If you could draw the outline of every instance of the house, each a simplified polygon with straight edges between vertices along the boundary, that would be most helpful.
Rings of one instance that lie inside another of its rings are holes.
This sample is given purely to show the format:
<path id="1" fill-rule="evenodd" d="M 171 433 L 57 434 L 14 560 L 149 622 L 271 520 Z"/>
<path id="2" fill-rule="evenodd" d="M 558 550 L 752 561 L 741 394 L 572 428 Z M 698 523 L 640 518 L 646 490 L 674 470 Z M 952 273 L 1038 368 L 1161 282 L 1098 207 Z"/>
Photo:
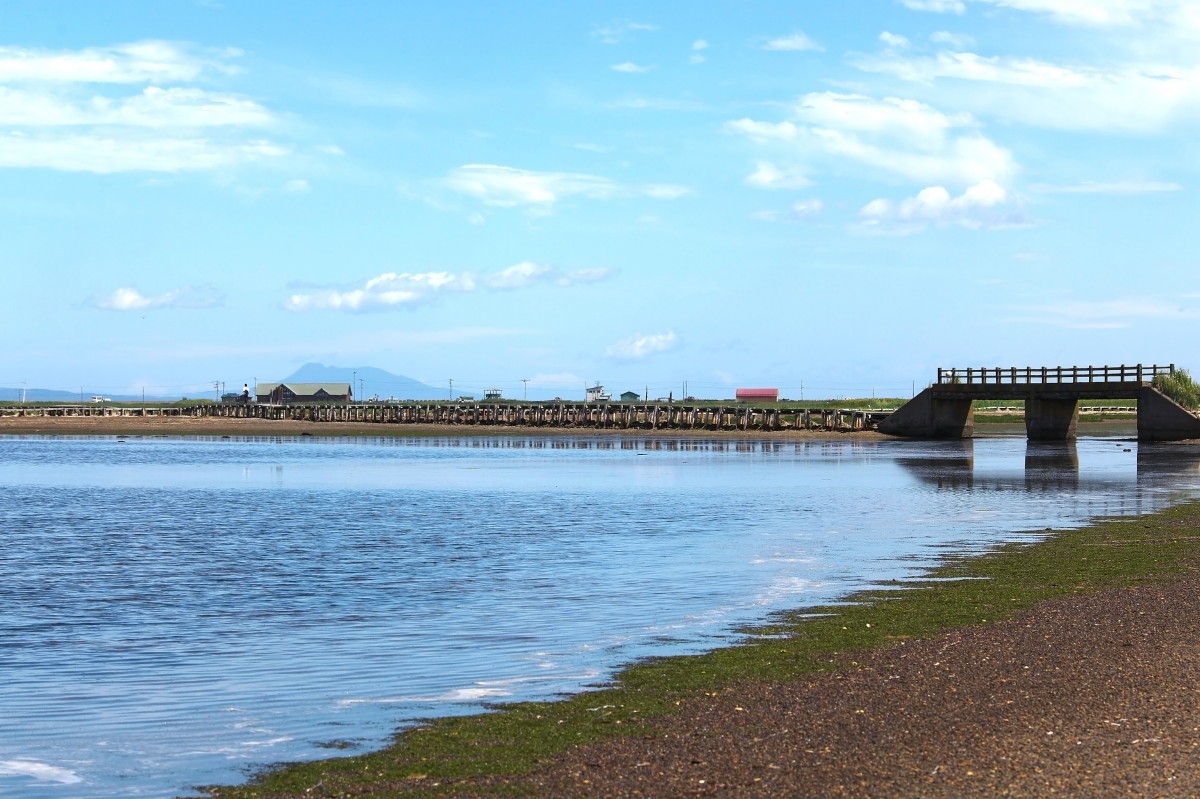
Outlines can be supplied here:
<path id="1" fill-rule="evenodd" d="M 739 402 L 770 402 L 768 403 L 778 402 L 779 398 L 779 389 L 775 388 L 740 388 L 735 390 L 735 400 Z"/>
<path id="2" fill-rule="evenodd" d="M 485 401 L 493 401 L 502 399 L 502 390 L 495 388 L 485 390 L 484 397 Z"/>
<path id="3" fill-rule="evenodd" d="M 600 384 L 595 384 L 597 385 L 585 387 L 585 403 L 599 403 L 611 401 L 611 395 L 604 393 L 604 387 Z"/>
<path id="4" fill-rule="evenodd" d="M 631 391 L 625 391 L 620 396 L 620 401 L 625 403 L 636 402 L 642 397 L 637 392 Z"/>
<path id="5" fill-rule="evenodd" d="M 351 383 L 295 383 L 269 382 L 267 383 L 258 383 L 256 389 L 256 401 L 265 404 L 328 403 L 349 403 L 353 400 Z"/>

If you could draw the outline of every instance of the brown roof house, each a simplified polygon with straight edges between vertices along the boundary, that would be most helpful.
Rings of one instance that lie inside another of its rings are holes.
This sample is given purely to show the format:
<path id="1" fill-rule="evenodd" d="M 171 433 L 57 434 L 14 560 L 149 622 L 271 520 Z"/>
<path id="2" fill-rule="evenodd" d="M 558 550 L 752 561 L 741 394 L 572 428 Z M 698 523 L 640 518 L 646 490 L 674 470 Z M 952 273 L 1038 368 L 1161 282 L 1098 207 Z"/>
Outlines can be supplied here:
<path id="1" fill-rule="evenodd" d="M 337 403 L 348 404 L 353 400 L 351 383 L 327 383 L 269 382 L 267 383 L 258 383 L 256 389 L 256 399 L 258 403 L 273 404 L 318 403 Z"/>

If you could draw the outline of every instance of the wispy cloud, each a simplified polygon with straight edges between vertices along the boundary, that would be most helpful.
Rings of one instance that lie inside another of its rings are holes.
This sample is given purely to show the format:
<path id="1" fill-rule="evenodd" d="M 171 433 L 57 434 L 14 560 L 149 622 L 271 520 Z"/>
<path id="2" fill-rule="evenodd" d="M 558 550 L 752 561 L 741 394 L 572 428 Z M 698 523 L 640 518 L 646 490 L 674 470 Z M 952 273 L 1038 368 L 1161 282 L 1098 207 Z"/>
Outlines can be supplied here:
<path id="1" fill-rule="evenodd" d="M 612 65 L 611 70 L 619 72 L 633 74 L 638 74 L 650 72 L 655 68 L 653 65 L 641 65 L 628 61 Z"/>
<path id="2" fill-rule="evenodd" d="M 1021 322 L 1038 322 L 1064 328 L 1079 329 L 1122 329 L 1132 327 L 1140 320 L 1167 320 L 1176 321 L 1200 318 L 1200 311 L 1176 300 L 1148 297 L 1114 300 L 1075 300 L 1020 307 L 1013 309 L 1019 313 Z"/>
<path id="3" fill-rule="evenodd" d="M 913 10 L 940 13 L 964 14 L 965 10 L 965 6 L 962 0 L 900 0 L 903 6 Z"/>
<path id="4" fill-rule="evenodd" d="M 138 311 L 162 309 L 196 309 L 217 307 L 223 304 L 224 298 L 220 292 L 209 286 L 185 287 L 153 296 L 143 295 L 137 288 L 123 287 L 109 293 L 95 296 L 90 299 L 89 304 L 98 308 L 115 311 Z"/>
<path id="5" fill-rule="evenodd" d="M 1175 182 L 1152 181 L 1119 181 L 1103 182 L 1085 181 L 1077 184 L 1049 184 L 1041 183 L 1030 185 L 1030 190 L 1037 193 L 1052 194 L 1107 194 L 1130 195 L 1181 191 L 1183 186 Z"/>
<path id="6" fill-rule="evenodd" d="M 440 293 L 455 291 L 472 291 L 475 287 L 474 278 L 447 272 L 403 273 L 389 272 L 367 280 L 362 286 L 346 289 L 326 289 L 308 293 L 293 294 L 283 303 L 286 309 L 292 311 L 325 310 L 338 310 L 356 312 L 381 310 L 415 306 Z"/>
<path id="7" fill-rule="evenodd" d="M 974 229 L 1025 226 L 1030 224 L 1021 210 L 1003 210 L 1007 206 L 1011 207 L 1012 198 L 1004 188 L 993 181 L 984 181 L 966 189 L 960 196 L 953 196 L 943 186 L 935 186 L 924 189 L 915 196 L 897 203 L 886 199 L 877 199 L 865 206 L 859 213 L 863 229 L 868 231 L 905 234 L 922 230 L 929 226 L 955 225 Z"/>
<path id="8" fill-rule="evenodd" d="M 775 211 L 771 210 L 756 212 L 753 217 L 764 221 L 775 222 L 795 222 L 810 219 L 820 214 L 824 208 L 824 203 L 820 198 L 794 202 L 787 211 Z"/>
<path id="9" fill-rule="evenodd" d="M 968 113 L 946 113 L 919 101 L 894 97 L 878 99 L 857 94 L 820 92 L 807 94 L 791 107 L 789 118 L 781 121 L 744 119 L 728 122 L 725 129 L 789 156 L 796 162 L 787 168 L 810 172 L 832 157 L 859 163 L 873 170 L 897 174 L 923 183 L 942 182 L 969 185 L 985 180 L 1005 181 L 1017 168 L 1011 154 L 978 131 L 979 123 Z"/>
<path id="10" fill-rule="evenodd" d="M 239 69 L 229 61 L 241 55 L 237 49 L 203 50 L 184 44 L 159 40 L 146 40 L 107 47 L 93 47 L 70 51 L 0 46 L 0 83 L 31 83 L 116 84 L 145 83 L 158 84 L 193 81 L 207 70 L 228 74 L 234 73 Z"/>
<path id="11" fill-rule="evenodd" d="M 788 35 L 769 39 L 761 45 L 761 49 L 772 51 L 823 51 L 824 47 L 807 35 L 801 32 L 795 32 Z"/>
<path id="12" fill-rule="evenodd" d="M 804 188 L 811 185 L 812 181 L 798 168 L 779 168 L 767 161 L 758 161 L 756 165 L 755 171 L 745 178 L 745 184 L 765 189 L 791 189 Z"/>
<path id="13" fill-rule="evenodd" d="M 203 170 L 276 160 L 288 154 L 289 150 L 267 140 L 252 140 L 222 144 L 200 139 L 185 138 L 112 136 L 30 136 L 20 132 L 13 132 L 6 136 L 0 136 L 0 167 L 39 167 L 65 171 L 88 172 L 103 174 L 132 171 L 144 171 L 172 173 Z"/>
<path id="14" fill-rule="evenodd" d="M 607 178 L 583 173 L 539 172 L 502 166 L 473 164 L 454 169 L 442 182 L 453 191 L 473 197 L 490 206 L 501 207 L 523 206 L 549 208 L 565 198 L 609 199 L 620 196 L 643 196 L 661 199 L 671 199 L 687 193 L 688 188 L 666 184 L 630 185 L 618 183 Z"/>
<path id="15" fill-rule="evenodd" d="M 191 86 L 169 85 L 237 75 L 239 50 L 203 50 L 184 44 L 160 41 L 143 42 L 62 52 L 0 46 L 0 124 L 7 128 L 0 137 L 0 166 L 108 173 L 128 171 L 175 172 L 212 169 L 275 160 L 289 153 L 288 148 L 262 137 L 265 131 L 279 127 L 282 119 L 259 102 L 235 94 Z"/>
<path id="16" fill-rule="evenodd" d="M 593 27 L 592 36 L 602 43 L 612 45 L 619 44 L 627 40 L 636 33 L 657 31 L 659 26 L 653 24 L 639 22 L 623 19 L 618 19 Z"/>
<path id="17" fill-rule="evenodd" d="M 975 0 L 1027 11 L 1043 11 L 1062 23 L 1114 29 L 1106 37 L 1109 45 L 1088 60 L 1058 61 L 1012 54 L 984 54 L 968 51 L 971 39 L 943 32 L 931 36 L 933 43 L 949 45 L 949 49 L 928 55 L 886 45 L 878 54 L 851 54 L 847 60 L 861 71 L 891 75 L 908 82 L 935 87 L 960 107 L 1008 120 L 1046 127 L 1079 130 L 1154 132 L 1193 118 L 1200 110 L 1200 68 L 1193 53 L 1200 40 L 1200 15 L 1193 2 L 1190 13 L 1174 0 L 1105 3 L 1045 0 Z M 1141 39 L 1135 42 L 1129 31 L 1136 31 Z M 986 84 L 986 92 L 974 87 Z"/>
<path id="18" fill-rule="evenodd" d="M 526 261 L 493 273 L 479 276 L 469 272 L 458 273 L 442 271 L 430 272 L 388 272 L 369 279 L 357 286 L 328 287 L 292 294 L 282 305 L 289 311 L 335 310 L 355 313 L 413 308 L 446 294 L 473 292 L 480 288 L 499 291 L 516 290 L 539 284 L 565 286 L 602 280 L 615 273 L 610 269 L 567 271 L 553 266 Z"/>
<path id="19" fill-rule="evenodd" d="M 614 358 L 628 360 L 639 359 L 655 353 L 670 350 L 676 346 L 678 338 L 674 331 L 668 331 L 663 333 L 644 335 L 640 333 L 610 345 L 606 350 L 606 355 Z"/>

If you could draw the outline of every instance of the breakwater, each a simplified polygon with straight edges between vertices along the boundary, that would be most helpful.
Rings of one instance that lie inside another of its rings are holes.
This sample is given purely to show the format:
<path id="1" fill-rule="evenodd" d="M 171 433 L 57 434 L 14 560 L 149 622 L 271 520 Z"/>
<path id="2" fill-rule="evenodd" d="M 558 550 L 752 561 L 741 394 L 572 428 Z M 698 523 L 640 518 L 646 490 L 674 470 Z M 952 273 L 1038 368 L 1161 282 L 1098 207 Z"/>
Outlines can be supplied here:
<path id="1" fill-rule="evenodd" d="M 217 403 L 184 407 L 168 406 L 121 407 L 84 405 L 4 409 L 4 415 L 55 417 L 117 416 L 122 417 L 155 416 L 207 417 L 305 421 L 427 425 L 636 430 L 774 431 L 791 430 L 838 431 L 873 430 L 889 412 L 831 408 L 799 408 L 791 409 L 671 403 L 615 403 L 595 404 L 556 402 L 548 403 L 384 403 L 275 405 L 252 403 Z"/>

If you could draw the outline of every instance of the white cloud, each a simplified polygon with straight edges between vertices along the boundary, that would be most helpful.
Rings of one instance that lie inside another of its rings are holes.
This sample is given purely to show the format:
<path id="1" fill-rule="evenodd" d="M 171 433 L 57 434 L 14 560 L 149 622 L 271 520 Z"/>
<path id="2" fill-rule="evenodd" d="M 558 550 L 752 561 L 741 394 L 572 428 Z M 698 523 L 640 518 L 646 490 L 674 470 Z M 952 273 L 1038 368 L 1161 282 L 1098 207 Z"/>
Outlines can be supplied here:
<path id="1" fill-rule="evenodd" d="M 408 273 L 389 272 L 367 280 L 362 286 L 346 290 L 328 289 L 305 294 L 299 293 L 291 295 L 284 303 L 285 309 L 293 311 L 319 310 L 370 311 L 414 306 L 430 299 L 433 295 L 446 291 L 473 291 L 476 284 L 471 276 L 444 272 Z"/>
<path id="2" fill-rule="evenodd" d="M 1081 183 L 1064 185 L 1044 184 L 1035 184 L 1029 188 L 1036 193 L 1057 194 L 1113 194 L 1126 195 L 1180 191 L 1183 187 L 1179 183 L 1156 181 L 1126 181 L 1098 182 L 1086 181 Z"/>
<path id="3" fill-rule="evenodd" d="M 223 304 L 223 297 L 220 292 L 210 287 L 186 287 L 174 290 L 155 296 L 145 296 L 135 288 L 123 287 L 110 293 L 96 296 L 91 299 L 90 304 L 102 309 L 117 311 L 138 311 L 171 308 L 185 308 L 189 309 L 217 307 Z"/>
<path id="4" fill-rule="evenodd" d="M 521 262 L 498 272 L 486 278 L 485 282 L 490 288 L 499 289 L 514 289 L 524 287 L 538 281 L 552 271 L 552 267 L 531 262 Z"/>
<path id="5" fill-rule="evenodd" d="M 471 164 L 454 169 L 442 183 L 452 190 L 475 198 L 490 206 L 503 207 L 526 206 L 548 208 L 565 198 L 578 196 L 593 199 L 607 199 L 619 196 L 645 196 L 662 199 L 676 198 L 689 192 L 685 187 L 659 184 L 640 186 L 623 185 L 602 177 L 581 173 L 537 172 L 502 166 Z"/>
<path id="6" fill-rule="evenodd" d="M 903 49 L 908 47 L 912 44 L 909 39 L 903 35 L 895 34 L 885 31 L 880 34 L 878 38 L 886 47 L 898 49 Z"/>
<path id="7" fill-rule="evenodd" d="M 288 149 L 247 131 L 278 127 L 281 118 L 258 102 L 234 94 L 166 84 L 199 80 L 214 72 L 228 77 L 239 72 L 230 62 L 240 54 L 235 50 L 200 52 L 186 45 L 155 40 L 102 48 L 89 48 L 73 51 L 50 51 L 0 46 L 0 124 L 9 129 L 0 134 L 0 167 L 22 167 L 105 173 L 132 171 L 178 172 L 213 169 L 274 160 L 289 154 Z M 133 90 L 130 84 L 150 84 Z"/>
<path id="8" fill-rule="evenodd" d="M 641 32 L 650 32 L 658 30 L 658 26 L 653 24 L 636 22 L 628 20 L 616 20 L 593 27 L 592 36 L 604 44 L 618 44 L 630 38 L 633 34 Z"/>
<path id="9" fill-rule="evenodd" d="M 745 178 L 745 183 L 759 188 L 770 189 L 793 189 L 804 188 L 811 185 L 811 181 L 801 170 L 794 168 L 780 168 L 766 161 L 758 161 L 756 165 L 755 171 Z"/>
<path id="10" fill-rule="evenodd" d="M 859 213 L 864 230 L 899 234 L 916 232 L 930 225 L 942 226 L 952 224 L 969 228 L 988 228 L 1011 227 L 1028 223 L 1019 211 L 1001 212 L 1013 200 L 1005 189 L 993 181 L 987 180 L 972 186 L 955 198 L 943 186 L 933 186 L 922 190 L 916 195 L 898 203 L 885 199 L 877 199 L 867 204 Z"/>
<path id="11" fill-rule="evenodd" d="M 670 350 L 677 344 L 677 336 L 672 330 L 664 333 L 646 335 L 638 334 L 609 346 L 606 350 L 606 356 L 622 359 L 639 359 L 654 353 Z"/>
<path id="12" fill-rule="evenodd" d="M 702 102 L 687 100 L 637 97 L 633 97 L 616 101 L 610 105 L 616 108 L 644 109 L 674 111 L 702 111 L 707 110 L 707 106 Z"/>
<path id="13" fill-rule="evenodd" d="M 802 221 L 818 215 L 824 210 L 824 202 L 819 199 L 796 201 L 786 212 L 772 211 L 763 211 L 753 214 L 754 218 L 772 222 Z"/>
<path id="14" fill-rule="evenodd" d="M 286 182 L 283 186 L 284 192 L 300 194 L 307 193 L 312 189 L 309 182 L 304 179 L 293 179 Z"/>
<path id="15" fill-rule="evenodd" d="M 965 6 L 962 0 L 901 0 L 901 3 L 906 7 L 913 10 L 940 13 L 946 13 L 963 14 L 965 11 Z"/>
<path id="16" fill-rule="evenodd" d="M 1006 181 L 1017 169 L 1012 155 L 976 130 L 978 124 L 970 114 L 948 114 L 914 100 L 891 97 L 880 100 L 860 95 L 821 92 L 804 95 L 792 108 L 791 121 L 767 122 L 745 119 L 728 122 L 727 130 L 745 135 L 757 143 L 783 150 L 800 163 L 792 168 L 809 171 L 823 164 L 831 156 L 862 164 L 874 171 L 887 172 L 925 183 L 942 182 L 968 186 L 984 180 Z"/>
<path id="17" fill-rule="evenodd" d="M 333 310 L 360 312 L 390 310 L 415 307 L 433 299 L 440 294 L 473 292 L 480 287 L 497 291 L 516 290 L 539 284 L 566 286 L 605 279 L 613 274 L 613 270 L 598 268 L 566 272 L 556 267 L 527 261 L 518 263 L 494 273 L 477 277 L 471 273 L 436 272 L 404 273 L 389 272 L 370 279 L 358 286 L 326 288 L 292 294 L 282 305 L 290 311 Z"/>
<path id="18" fill-rule="evenodd" d="M 50 136 L 31 137 L 17 132 L 0 137 L 0 167 L 44 168 L 105 174 L 129 171 L 179 172 L 210 169 L 269 161 L 287 155 L 289 150 L 266 140 L 220 143 L 197 139 L 86 135 Z"/>
<path id="19" fill-rule="evenodd" d="M 638 74 L 650 72 L 655 68 L 653 65 L 640 65 L 633 62 L 624 62 L 610 66 L 611 69 L 618 72 L 633 74 Z"/>
<path id="20" fill-rule="evenodd" d="M 932 56 L 906 56 L 889 49 L 880 54 L 852 56 L 850 62 L 863 71 L 890 74 L 907 81 L 938 86 L 953 93 L 958 104 L 1008 119 L 1049 127 L 1143 132 L 1156 131 L 1189 113 L 1200 111 L 1200 67 L 1195 63 L 1136 62 L 1098 67 L 1060 64 L 1029 58 L 1006 56 L 985 56 L 970 52 L 944 51 Z M 987 92 L 975 89 L 970 83 L 989 83 Z"/>
<path id="21" fill-rule="evenodd" d="M 231 49 L 208 55 L 197 54 L 185 45 L 157 40 L 148 40 L 107 47 L 96 47 L 73 51 L 54 51 L 41 49 L 0 46 L 0 83 L 56 83 L 87 84 L 171 83 L 194 80 L 209 69 L 232 75 L 237 69 L 228 62 L 239 55 L 239 51 Z"/>
<path id="22" fill-rule="evenodd" d="M 1047 15 L 1064 24 L 1097 27 L 1128 26 L 1150 18 L 1157 18 L 1180 7 L 1179 0 L 971 0 L 977 3 L 983 3 L 1023 11 Z"/>
<path id="23" fill-rule="evenodd" d="M 613 196 L 618 190 L 617 184 L 605 178 L 585 174 L 537 172 L 495 165 L 469 164 L 453 170 L 444 182 L 452 190 L 477 198 L 488 205 L 506 207 L 521 205 L 552 205 L 564 197 L 579 196 L 602 199 Z"/>
<path id="24" fill-rule="evenodd" d="M 147 87 L 139 94 L 125 98 L 92 97 L 79 101 L 29 89 L 11 89 L 0 86 L 0 125 L 39 127 L 104 125 L 138 128 L 201 128 L 235 126 L 267 127 L 275 123 L 275 116 L 258 103 L 231 95 L 211 93 L 198 89 Z"/>
<path id="25" fill-rule="evenodd" d="M 796 32 L 789 35 L 768 40 L 762 45 L 762 49 L 770 51 L 824 51 L 823 47 L 807 35 L 801 32 Z"/>
<path id="26" fill-rule="evenodd" d="M 697 39 L 692 43 L 691 48 L 694 51 L 701 51 L 707 49 L 710 45 L 706 40 L 702 39 Z"/>
<path id="27" fill-rule="evenodd" d="M 931 42 L 948 45 L 954 48 L 961 49 L 974 45 L 975 41 L 973 37 L 965 34 L 959 34 L 946 31 L 938 31 L 931 34 L 929 38 Z"/>

